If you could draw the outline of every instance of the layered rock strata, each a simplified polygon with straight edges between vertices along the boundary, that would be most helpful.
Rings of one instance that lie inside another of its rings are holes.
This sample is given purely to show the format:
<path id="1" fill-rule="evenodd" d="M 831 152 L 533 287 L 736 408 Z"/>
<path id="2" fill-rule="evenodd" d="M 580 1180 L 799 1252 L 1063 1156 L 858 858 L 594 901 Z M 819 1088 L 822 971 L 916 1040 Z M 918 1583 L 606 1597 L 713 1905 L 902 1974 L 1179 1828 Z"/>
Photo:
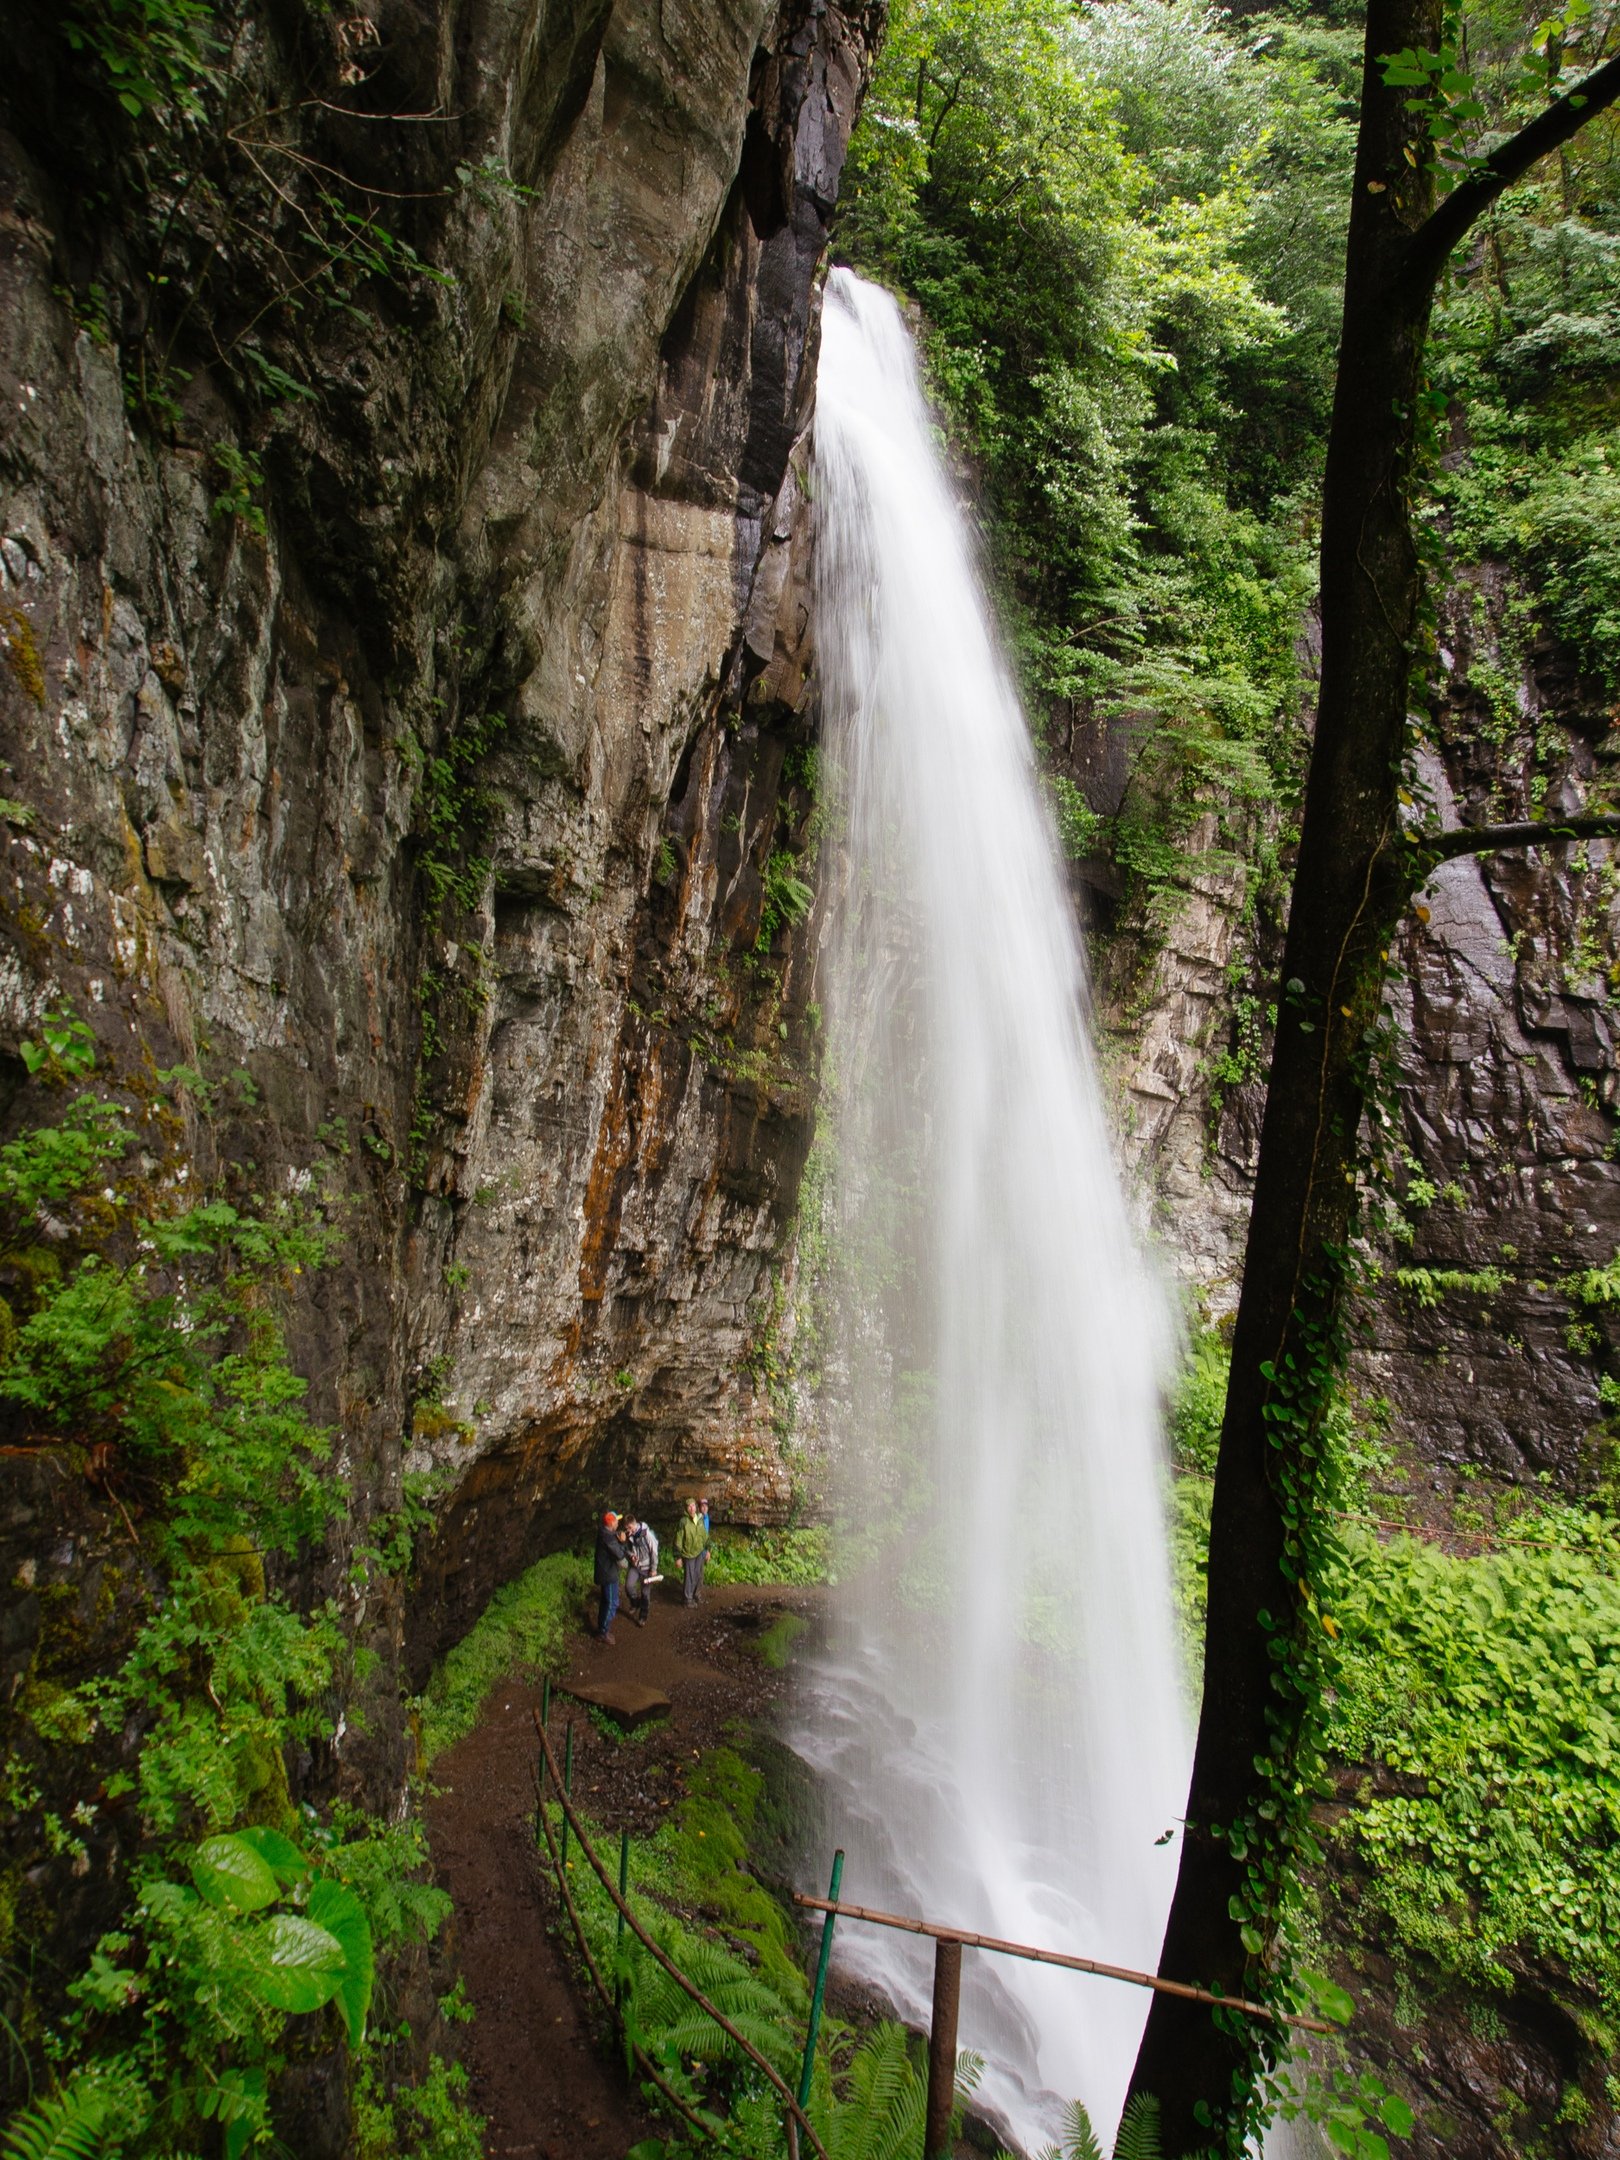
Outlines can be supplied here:
<path id="1" fill-rule="evenodd" d="M 405 1767 L 399 1695 L 503 1582 L 605 1493 L 648 1503 L 703 1488 L 723 1513 L 779 1518 L 791 1479 L 749 1364 L 807 1147 L 814 1032 L 803 880 L 814 810 L 802 449 L 817 349 L 816 274 L 877 15 L 809 0 L 450 7 L 382 0 L 331 22 L 265 3 L 231 49 L 240 106 L 153 154 L 111 108 L 102 156 L 53 9 L 21 11 L 0 149 L 0 752 L 6 763 L 0 872 L 0 1075 L 15 1092 L 18 1048 L 53 1005 L 90 1017 L 107 1071 L 130 1083 L 184 1059 L 218 1084 L 188 1136 L 196 1176 L 324 1195 L 344 1244 L 293 1320 L 293 1350 L 349 1491 L 342 1533 L 316 1575 L 379 1659 L 363 1705 L 303 1777 L 388 1803 Z M 4 1579 L 28 1581 L 4 1643 L 13 1676 L 56 1655 L 40 1612 L 98 1560 L 90 1528 L 52 1544 L 28 1466 L 6 1470 Z M 379 223 L 330 239 L 298 309 L 276 266 L 296 263 L 286 203 L 310 170 L 341 171 Z M 410 1478 L 432 1520 L 410 1580 L 352 1585 L 344 1561 Z M 95 156 L 120 214 L 92 217 L 75 191 Z M 184 151 L 208 180 L 188 194 L 163 161 Z"/>

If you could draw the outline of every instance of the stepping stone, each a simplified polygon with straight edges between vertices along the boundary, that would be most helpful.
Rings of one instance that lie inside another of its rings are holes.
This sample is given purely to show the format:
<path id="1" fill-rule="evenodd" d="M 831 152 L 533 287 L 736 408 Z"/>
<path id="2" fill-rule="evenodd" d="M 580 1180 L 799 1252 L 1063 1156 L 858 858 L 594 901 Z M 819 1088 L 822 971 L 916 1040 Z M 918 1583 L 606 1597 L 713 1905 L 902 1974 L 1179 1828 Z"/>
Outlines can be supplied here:
<path id="1" fill-rule="evenodd" d="M 599 1708 L 616 1722 L 629 1730 L 654 1717 L 666 1714 L 671 1710 L 670 1698 L 660 1690 L 638 1682 L 606 1680 L 566 1687 L 562 1691 L 579 1701 Z"/>

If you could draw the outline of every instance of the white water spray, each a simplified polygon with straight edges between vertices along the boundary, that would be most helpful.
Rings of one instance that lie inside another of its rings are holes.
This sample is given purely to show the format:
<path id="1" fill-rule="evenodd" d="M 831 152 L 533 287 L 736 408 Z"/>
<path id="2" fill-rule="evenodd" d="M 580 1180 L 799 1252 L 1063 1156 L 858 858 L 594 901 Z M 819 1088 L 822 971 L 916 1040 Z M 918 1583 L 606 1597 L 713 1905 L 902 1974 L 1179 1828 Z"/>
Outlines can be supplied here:
<path id="1" fill-rule="evenodd" d="M 838 1593 L 841 1623 L 801 1694 L 794 1742 L 821 1775 L 833 1837 L 848 1848 L 844 1898 L 1131 1966 L 1155 1966 L 1176 1866 L 1189 1757 L 1169 1587 L 1158 1400 L 1170 1330 L 1130 1234 L 1086 1036 L 1077 944 L 1025 726 L 942 467 L 903 321 L 889 296 L 840 270 L 827 284 L 816 430 L 818 638 L 843 871 L 829 938 L 830 1092 L 836 1120 L 835 1250 L 845 1315 L 833 1446 L 863 1555 Z M 965 1959 L 962 2044 L 986 2056 L 982 2100 L 1026 2148 L 1053 2134 L 1058 2100 L 1084 2098 L 1105 2135 L 1116 2122 L 1148 1999 L 1140 1990 L 971 1951 Z M 846 1923 L 838 1957 L 926 2024 L 931 1963 L 915 1939 Z"/>

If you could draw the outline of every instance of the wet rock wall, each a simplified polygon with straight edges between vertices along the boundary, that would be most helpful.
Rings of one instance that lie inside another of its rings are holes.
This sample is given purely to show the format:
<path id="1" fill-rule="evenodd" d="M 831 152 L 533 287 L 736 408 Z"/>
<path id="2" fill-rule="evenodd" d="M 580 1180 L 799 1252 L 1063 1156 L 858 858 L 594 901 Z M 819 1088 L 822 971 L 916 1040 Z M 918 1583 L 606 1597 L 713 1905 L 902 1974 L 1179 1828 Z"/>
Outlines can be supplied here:
<path id="1" fill-rule="evenodd" d="M 1418 1489 L 1448 1497 L 1473 1478 L 1518 1483 L 1545 1477 L 1575 1497 L 1609 1474 L 1609 1411 L 1599 1387 L 1620 1372 L 1616 1309 L 1590 1280 L 1620 1253 L 1620 1163 L 1616 1162 L 1615 972 L 1620 948 L 1620 878 L 1609 842 L 1460 858 L 1439 868 L 1404 921 L 1396 947 L 1398 1234 L 1378 1251 L 1383 1281 L 1361 1304 L 1353 1384 Z M 1219 847 L 1213 813 L 1188 837 L 1189 875 L 1176 893 L 1116 915 L 1108 895 L 1082 888 L 1081 903 L 1095 926 L 1099 1014 L 1119 1110 L 1122 1147 L 1170 1268 L 1210 1319 L 1234 1310 L 1241 1274 L 1285 895 L 1254 890 L 1255 870 Z M 1446 827 L 1576 813 L 1613 765 L 1612 701 L 1547 641 L 1515 642 L 1503 629 L 1505 582 L 1490 570 L 1460 580 L 1446 600 L 1443 689 L 1412 815 Z"/>
<path id="2" fill-rule="evenodd" d="M 53 9 L 20 10 L 0 144 L 0 733 L 9 816 L 0 843 L 0 1078 L 15 1092 L 18 1047 L 49 1005 L 72 1002 L 124 1079 L 185 1059 L 220 1082 L 188 1136 L 197 1175 L 281 1192 L 321 1184 L 345 1226 L 342 1255 L 294 1317 L 293 1347 L 351 1495 L 344 1531 L 322 1577 L 379 1663 L 332 1761 L 305 1774 L 385 1802 L 405 1766 L 399 1695 L 503 1581 L 605 1495 L 651 1503 L 703 1488 L 724 1515 L 780 1517 L 791 1479 L 748 1365 L 807 1147 L 814 1022 L 797 873 L 814 807 L 801 473 L 816 341 L 816 273 L 877 17 L 817 0 L 444 6 L 380 0 L 356 12 L 246 8 L 232 56 L 250 111 L 199 157 L 210 181 L 184 213 L 115 111 L 102 155 Z M 263 280 L 293 256 L 270 177 L 321 161 L 386 196 L 409 256 L 348 269 L 344 303 L 266 310 Z M 346 1582 L 345 1553 L 412 1477 L 435 1522 L 409 1584 Z M 0 1566 L 81 1571 L 89 1545 L 52 1554 L 20 1489 Z M 42 1646 L 24 1598 L 6 1644 L 20 1671 Z M 121 214 L 90 216 L 80 182 L 94 157 Z M 157 274 L 195 279 L 204 309 L 155 298 Z M 303 129 L 267 149 L 251 127 L 290 109 Z M 248 377 L 299 386 L 256 401 Z M 153 394 L 154 351 L 177 361 Z"/>

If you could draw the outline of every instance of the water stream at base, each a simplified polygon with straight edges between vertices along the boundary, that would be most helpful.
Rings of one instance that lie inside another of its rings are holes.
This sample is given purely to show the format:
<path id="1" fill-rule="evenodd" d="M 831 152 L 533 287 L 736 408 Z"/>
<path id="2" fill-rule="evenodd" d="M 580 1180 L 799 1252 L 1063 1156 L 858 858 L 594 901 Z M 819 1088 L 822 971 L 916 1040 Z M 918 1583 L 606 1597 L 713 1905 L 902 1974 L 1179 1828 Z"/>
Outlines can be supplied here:
<path id="1" fill-rule="evenodd" d="M 1155 1966 L 1178 1855 L 1190 1751 L 1170 1596 L 1158 1404 L 1169 1338 L 1164 1305 L 1136 1250 L 1118 1180 L 1086 1031 L 1077 942 L 1025 725 L 941 461 L 904 322 L 888 295 L 838 270 L 826 290 L 816 432 L 818 630 L 838 882 L 825 954 L 836 1184 L 829 1218 L 842 1318 L 832 1349 L 827 1424 L 841 1510 L 851 1525 L 833 1635 L 799 1689 L 792 1740 L 819 1776 L 832 1837 L 848 1849 L 844 1897 L 1131 1966 Z M 1029 2151 L 1057 2131 L 1059 2101 L 1082 2097 L 1105 2135 L 1116 2122 L 1148 1998 L 1114 1983 L 968 1952 L 960 2044 L 985 2056 L 981 2103 Z M 838 1961 L 926 2024 L 931 1956 L 916 1939 L 849 1924 L 840 1931 Z"/>

